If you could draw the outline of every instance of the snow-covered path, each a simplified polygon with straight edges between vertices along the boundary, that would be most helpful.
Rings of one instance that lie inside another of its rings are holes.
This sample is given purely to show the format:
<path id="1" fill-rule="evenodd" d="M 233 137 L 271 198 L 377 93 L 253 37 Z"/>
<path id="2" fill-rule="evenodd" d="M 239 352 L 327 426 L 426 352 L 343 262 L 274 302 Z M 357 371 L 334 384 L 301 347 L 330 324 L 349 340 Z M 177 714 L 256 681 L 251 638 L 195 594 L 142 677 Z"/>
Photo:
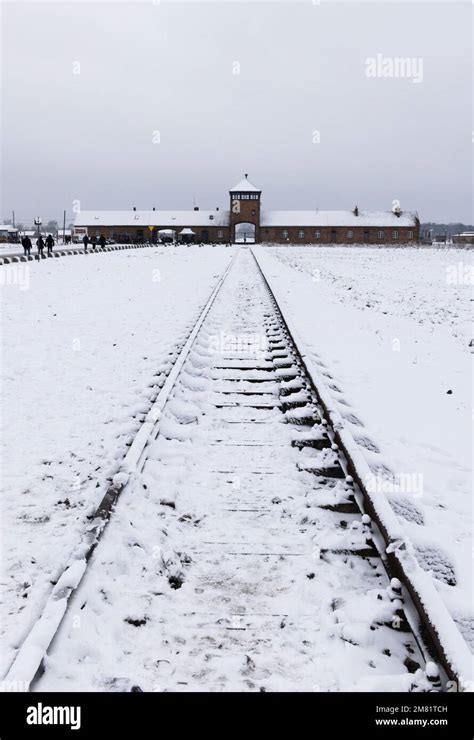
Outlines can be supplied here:
<path id="1" fill-rule="evenodd" d="M 2 664 L 7 665 L 16 646 L 38 614 L 44 602 L 108 484 L 171 364 L 180 345 L 194 324 L 213 287 L 231 259 L 233 250 L 198 246 L 181 249 L 158 247 L 1 266 L 2 274 L 23 278 L 19 281 L 3 281 L 0 287 L 1 307 L 2 390 L 1 445 L 2 477 L 1 512 Z"/>
<path id="2" fill-rule="evenodd" d="M 412 678 L 406 666 L 420 659 L 411 634 L 392 627 L 395 608 L 387 575 L 367 541 L 367 534 L 333 450 L 329 449 L 317 418 L 309 419 L 307 409 L 289 407 L 308 393 L 303 381 L 292 376 L 292 360 L 263 283 L 249 250 L 242 249 L 200 332 L 161 419 L 159 439 L 150 446 L 143 473 L 126 488 L 44 665 L 45 669 L 34 690 L 212 690 L 280 690 L 408 689 Z"/>

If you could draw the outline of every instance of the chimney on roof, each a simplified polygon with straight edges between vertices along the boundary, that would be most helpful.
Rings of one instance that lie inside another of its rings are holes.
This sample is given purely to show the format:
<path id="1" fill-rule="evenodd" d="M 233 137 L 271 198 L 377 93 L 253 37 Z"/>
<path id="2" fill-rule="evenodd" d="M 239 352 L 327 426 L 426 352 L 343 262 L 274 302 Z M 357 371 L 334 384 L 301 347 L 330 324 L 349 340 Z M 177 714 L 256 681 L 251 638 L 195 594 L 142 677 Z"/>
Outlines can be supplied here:
<path id="1" fill-rule="evenodd" d="M 219 207 L 216 207 L 216 211 L 219 211 Z"/>
<path id="2" fill-rule="evenodd" d="M 402 212 L 399 204 L 398 204 L 393 207 L 393 212 L 396 217 L 400 217 L 400 216 Z"/>
<path id="3" fill-rule="evenodd" d="M 136 207 L 134 205 L 133 210 L 134 211 L 136 211 Z"/>
<path id="4" fill-rule="evenodd" d="M 248 173 L 245 173 L 245 178 L 248 179 Z"/>
<path id="5" fill-rule="evenodd" d="M 194 211 L 199 211 L 199 207 L 197 206 L 195 206 L 194 209 Z"/>
<path id="6" fill-rule="evenodd" d="M 154 211 L 157 209 L 154 207 L 151 209 Z"/>
<path id="7" fill-rule="evenodd" d="M 356 205 L 353 210 L 353 215 L 357 217 L 359 214 L 359 210 L 357 205 Z"/>

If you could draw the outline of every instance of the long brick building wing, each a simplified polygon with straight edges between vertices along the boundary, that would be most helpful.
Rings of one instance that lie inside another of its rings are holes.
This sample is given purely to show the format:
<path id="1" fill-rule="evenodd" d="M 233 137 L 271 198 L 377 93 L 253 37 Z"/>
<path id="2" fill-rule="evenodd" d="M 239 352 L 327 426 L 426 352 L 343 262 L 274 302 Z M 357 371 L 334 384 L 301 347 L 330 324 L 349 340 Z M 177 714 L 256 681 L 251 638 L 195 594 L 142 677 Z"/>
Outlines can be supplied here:
<path id="1" fill-rule="evenodd" d="M 356 206 L 350 211 L 269 211 L 261 209 L 261 190 L 251 183 L 246 176 L 229 191 L 230 205 L 229 210 L 200 210 L 197 206 L 193 210 L 171 211 L 151 210 L 109 211 L 82 211 L 77 214 L 75 222 L 75 236 L 80 239 L 85 235 L 92 239 L 102 236 L 120 242 L 206 242 L 218 243 L 241 242 L 262 242 L 288 244 L 308 244 L 312 243 L 333 244 L 406 244 L 419 242 L 419 220 L 416 212 L 407 212 L 397 208 L 387 211 L 362 211 Z"/>

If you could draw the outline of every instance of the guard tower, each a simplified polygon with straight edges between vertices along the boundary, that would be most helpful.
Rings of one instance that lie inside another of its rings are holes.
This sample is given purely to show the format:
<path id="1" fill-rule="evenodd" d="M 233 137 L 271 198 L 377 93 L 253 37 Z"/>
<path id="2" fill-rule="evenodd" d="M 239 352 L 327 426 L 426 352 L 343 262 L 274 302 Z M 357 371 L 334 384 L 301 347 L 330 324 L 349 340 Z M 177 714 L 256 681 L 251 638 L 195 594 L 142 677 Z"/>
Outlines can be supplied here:
<path id="1" fill-rule="evenodd" d="M 230 197 L 230 233 L 232 242 L 242 242 L 255 243 L 260 241 L 260 207 L 261 191 L 247 179 L 249 175 L 245 174 L 245 177 L 234 187 L 229 191 Z"/>

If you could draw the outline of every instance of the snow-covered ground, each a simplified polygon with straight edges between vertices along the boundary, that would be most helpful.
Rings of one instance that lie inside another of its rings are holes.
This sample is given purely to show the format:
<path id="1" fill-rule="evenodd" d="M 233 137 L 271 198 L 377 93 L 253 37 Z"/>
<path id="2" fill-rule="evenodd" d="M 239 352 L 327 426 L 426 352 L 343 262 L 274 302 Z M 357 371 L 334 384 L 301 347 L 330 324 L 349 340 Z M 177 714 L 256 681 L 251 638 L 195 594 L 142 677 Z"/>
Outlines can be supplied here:
<path id="1" fill-rule="evenodd" d="M 421 661 L 412 635 L 392 628 L 396 607 L 382 562 L 350 553 L 368 547 L 359 511 L 334 511 L 323 507 L 351 496 L 351 488 L 342 477 L 328 476 L 338 457 L 333 450 L 291 445 L 311 435 L 324 439 L 305 407 L 281 410 L 282 377 L 293 376 L 292 363 L 267 293 L 250 251 L 242 248 L 201 329 L 159 421 L 160 436 L 147 447 L 147 461 L 122 492 L 112 519 L 45 661 L 45 670 L 33 690 L 158 691 L 336 691 L 352 689 L 407 690 L 413 683 L 426 685 L 425 677 L 408 672 L 407 661 Z M 288 382 L 286 402 L 292 404 L 307 397 L 297 376 Z"/>
<path id="2" fill-rule="evenodd" d="M 102 497 L 107 478 L 113 473 L 139 423 L 137 415 L 148 410 L 151 395 L 156 392 L 157 374 L 168 369 L 173 351 L 186 335 L 232 255 L 232 248 L 193 247 L 162 247 L 9 265 L 1 267 L 2 351 L 2 492 L 1 507 L 2 533 L 2 656 L 8 664 L 11 647 L 19 640 L 41 607 L 44 596 L 66 562 L 83 527 L 85 518 Z"/>
<path id="3" fill-rule="evenodd" d="M 306 344 L 325 373 L 334 398 L 375 474 L 370 483 L 384 491 L 418 552 L 420 564 L 435 575 L 437 587 L 467 640 L 474 644 L 474 620 L 472 610 L 472 505 L 471 482 L 472 422 L 471 354 L 472 256 L 464 249 L 337 247 L 259 247 L 258 255 L 286 299 L 286 307 L 295 321 Z"/>
<path id="4" fill-rule="evenodd" d="M 333 516 L 319 507 L 328 492 L 300 462 L 312 457 L 291 447 L 291 434 L 272 400 L 279 393 L 263 352 L 259 393 L 243 399 L 235 393 L 225 349 L 221 371 L 212 340 L 261 340 L 269 312 L 248 249 L 243 248 L 210 314 L 163 416 L 160 439 L 150 447 L 145 472 L 123 495 L 81 587 L 79 630 L 76 610 L 70 612 L 51 651 L 39 689 L 128 690 L 134 685 L 162 690 L 253 688 L 338 690 L 363 686 L 373 689 L 408 688 L 409 678 L 398 638 L 383 628 L 374 643 L 372 621 L 377 621 L 380 588 L 386 600 L 385 573 L 366 575 L 358 559 L 354 576 L 314 557 L 334 527 Z M 2 316 L 2 627 L 6 665 L 42 607 L 46 596 L 79 541 L 85 525 L 149 406 L 157 385 L 235 250 L 181 245 L 2 266 Z M 472 276 L 469 251 L 455 249 L 339 247 L 260 247 L 255 247 L 264 268 L 285 298 L 284 309 L 295 323 L 374 474 L 368 483 L 383 490 L 467 641 L 473 641 L 471 596 L 472 564 L 470 311 Z M 351 513 L 349 534 L 360 530 L 359 516 Z M 182 588 L 171 586 L 170 577 L 185 581 Z M 287 567 L 286 554 L 299 565 Z"/>

